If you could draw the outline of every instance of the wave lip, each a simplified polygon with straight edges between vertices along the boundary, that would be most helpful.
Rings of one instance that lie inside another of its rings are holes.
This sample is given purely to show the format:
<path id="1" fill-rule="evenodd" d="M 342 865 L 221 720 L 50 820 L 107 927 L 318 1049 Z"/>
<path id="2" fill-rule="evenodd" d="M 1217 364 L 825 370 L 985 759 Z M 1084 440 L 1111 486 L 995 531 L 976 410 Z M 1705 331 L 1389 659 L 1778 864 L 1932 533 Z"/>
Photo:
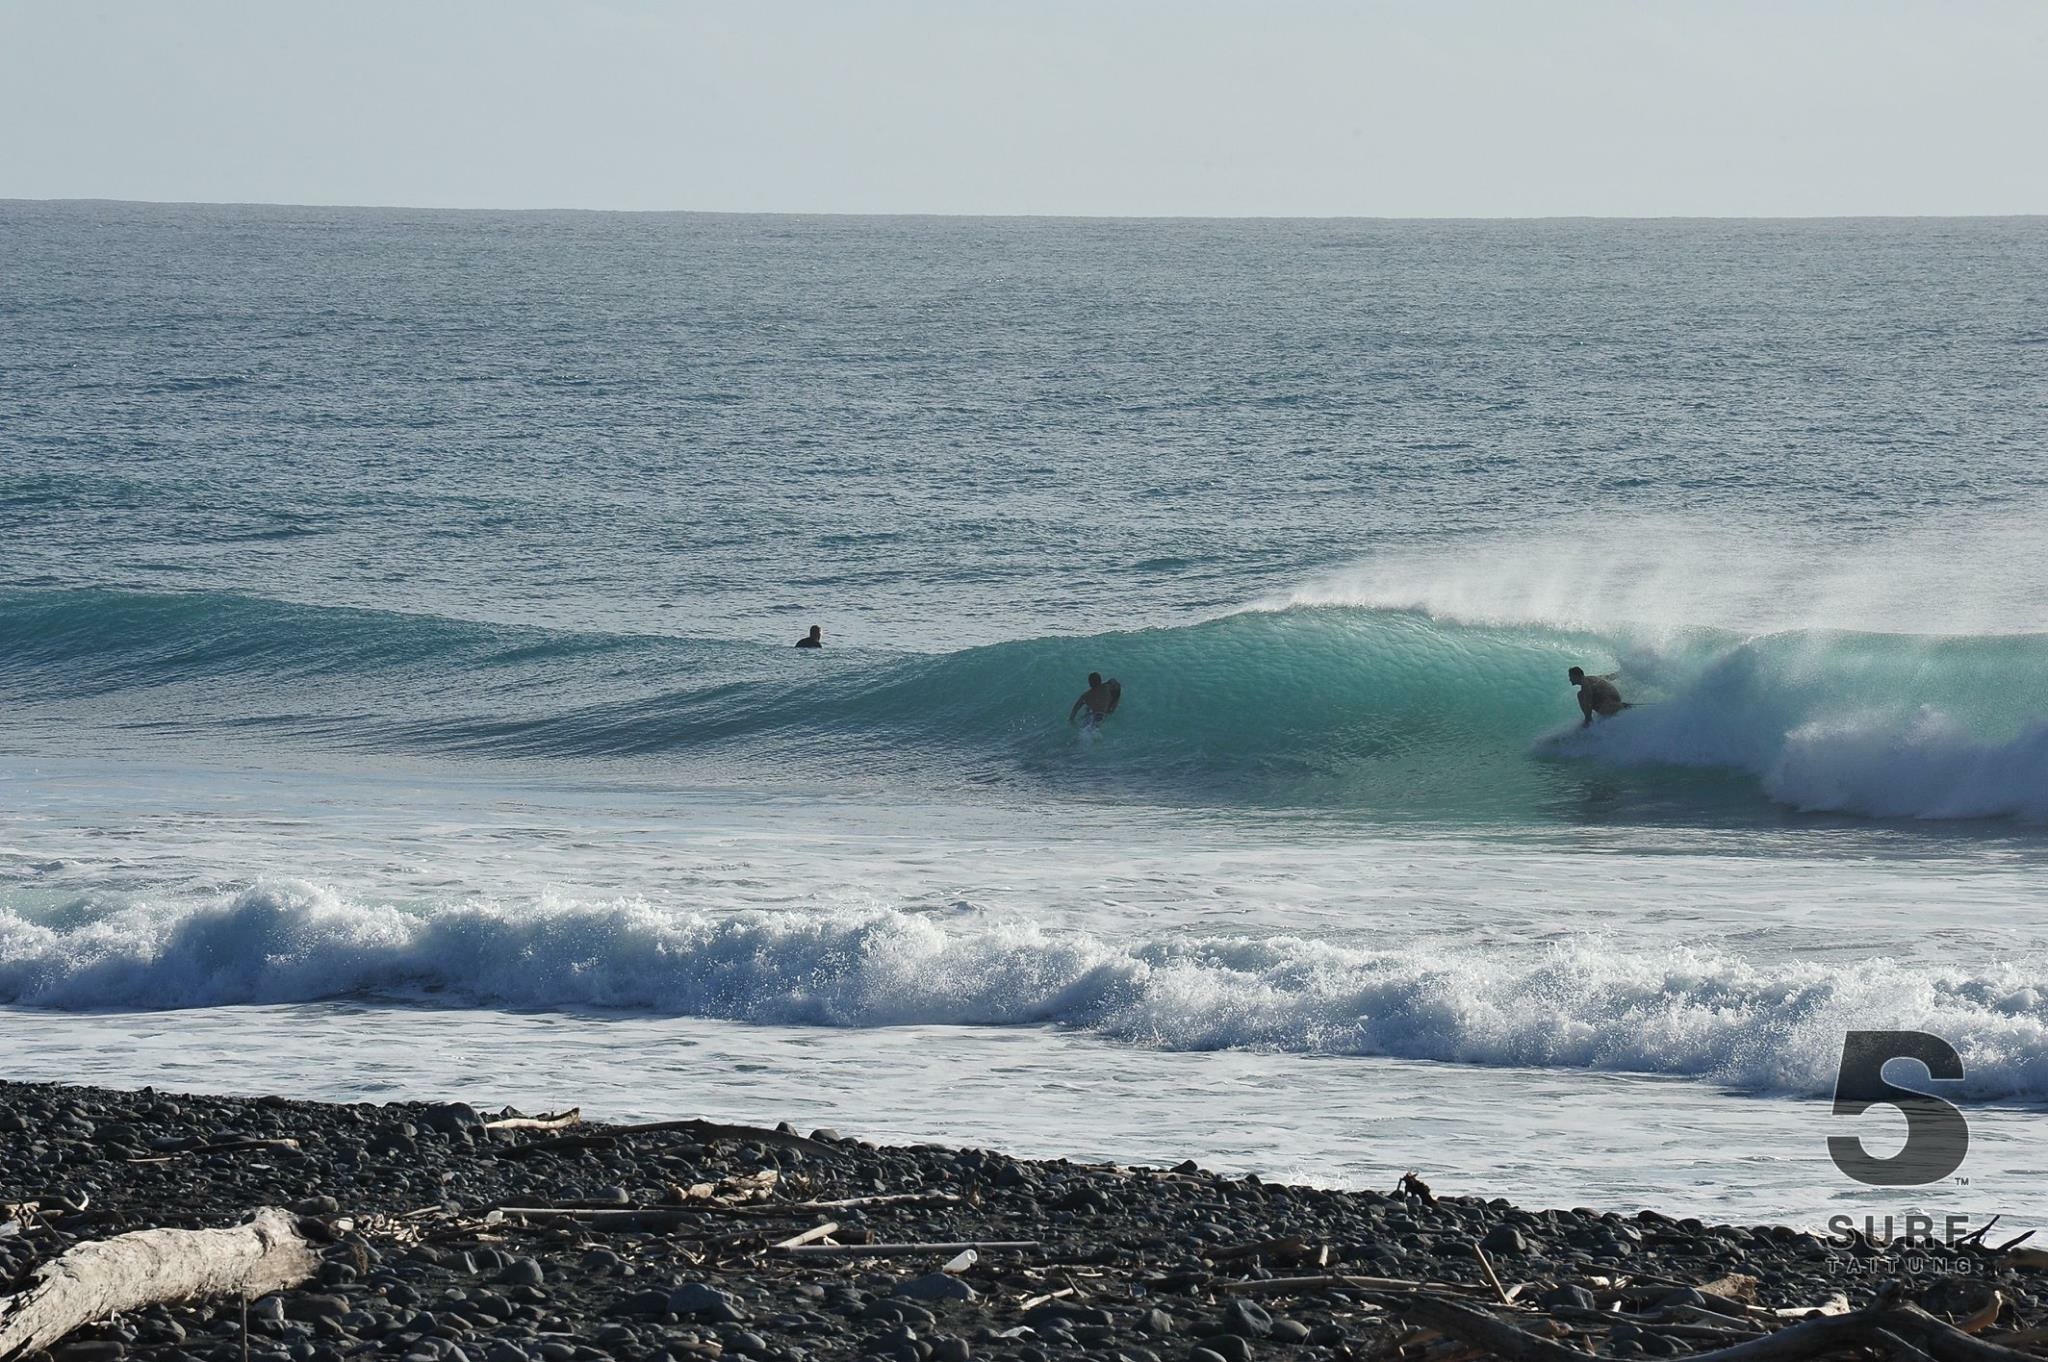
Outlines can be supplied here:
<path id="1" fill-rule="evenodd" d="M 1906 819 L 2048 819 L 2048 636 L 2022 635 L 1954 638 L 1889 635 L 1796 633 L 1693 646 L 1692 650 L 1621 649 L 1625 666 L 1650 680 L 1652 704 L 1591 728 L 1551 736 L 1539 750 L 1630 766 L 1654 764 L 1744 771 L 1769 798 L 1799 810 Z"/>
<path id="2" fill-rule="evenodd" d="M 1689 1077 L 1747 1091 L 1821 1096 L 1831 1092 L 1846 1030 L 1924 1029 L 1951 1039 L 1964 1057 L 1968 1097 L 2048 1098 L 2048 961 L 2028 960 L 1974 973 L 1887 960 L 1762 964 L 1694 948 L 1633 952 L 1596 939 L 1515 952 L 1424 945 L 1386 950 L 1286 936 L 1222 936 L 1124 944 L 1024 923 L 871 909 L 715 914 L 630 902 L 455 906 L 426 915 L 346 900 L 314 884 L 267 881 L 202 907 L 132 906 L 51 927 L 0 909 L 0 1005 L 68 1010 L 183 1008 L 361 998 L 514 1008 L 605 1008 L 783 1026 L 1062 1026 L 1120 1043 L 1174 1050 L 1246 1048 L 1522 1067 L 1562 1067 Z"/>

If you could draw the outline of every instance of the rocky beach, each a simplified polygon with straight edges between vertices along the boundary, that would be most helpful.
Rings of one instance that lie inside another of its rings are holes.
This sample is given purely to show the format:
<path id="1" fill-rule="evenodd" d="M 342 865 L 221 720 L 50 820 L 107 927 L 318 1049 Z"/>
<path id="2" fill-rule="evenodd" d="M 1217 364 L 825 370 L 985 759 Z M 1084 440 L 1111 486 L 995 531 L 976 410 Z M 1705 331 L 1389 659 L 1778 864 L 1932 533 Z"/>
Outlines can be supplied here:
<path id="1" fill-rule="evenodd" d="M 30 1306 L 78 1247 L 141 1231 L 223 1229 L 272 1207 L 310 1251 L 301 1282 L 245 1300 L 241 1290 L 132 1310 L 68 1332 L 50 1351 L 65 1362 L 142 1358 L 313 1362 L 359 1356 L 426 1362 L 684 1362 L 728 1355 L 782 1362 L 828 1359 L 1177 1362 L 1526 1359 L 1710 1355 L 1746 1362 L 1871 1350 L 1909 1362 L 2001 1362 L 2040 1346 L 2047 1259 L 1994 1230 L 1961 1243 L 1895 1242 L 1639 1214 L 1534 1209 L 1447 1194 L 1451 1170 L 1424 1170 L 1385 1192 L 1324 1191 L 1202 1171 L 1019 1160 L 991 1150 L 876 1146 L 839 1133 L 679 1120 L 625 1127 L 583 1122 L 575 1113 L 480 1112 L 462 1103 L 345 1105 L 0 1083 L 0 1360 Z"/>

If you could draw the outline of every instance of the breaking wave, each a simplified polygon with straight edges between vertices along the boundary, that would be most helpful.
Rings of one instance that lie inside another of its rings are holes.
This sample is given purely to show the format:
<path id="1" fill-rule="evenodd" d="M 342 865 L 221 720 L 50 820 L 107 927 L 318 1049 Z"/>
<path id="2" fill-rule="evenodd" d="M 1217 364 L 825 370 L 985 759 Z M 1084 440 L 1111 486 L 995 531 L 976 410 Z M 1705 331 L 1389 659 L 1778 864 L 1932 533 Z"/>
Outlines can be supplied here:
<path id="1" fill-rule="evenodd" d="M 921 789 L 1007 788 L 1178 804 L 1352 810 L 1442 818 L 1540 818 L 1582 808 L 1594 783 L 1643 816 L 1706 819 L 1776 807 L 1885 818 L 2048 820 L 2048 634 L 1919 635 L 1817 630 L 1614 632 L 1438 617 L 1421 609 L 1331 602 L 1247 611 L 1178 627 L 1010 642 L 936 655 L 831 649 L 807 656 L 783 644 L 558 631 L 225 596 L 43 591 L 0 594 L 0 695 L 16 706 L 141 736 L 252 740 L 582 763 L 739 764 L 755 776 L 900 782 Z M 1563 672 L 1572 663 L 1615 673 L 1637 709 L 1581 732 Z M 1076 734 L 1064 715 L 1089 670 L 1117 675 L 1128 702 L 1099 734 Z"/>
<path id="2" fill-rule="evenodd" d="M 1293 936 L 1183 936 L 1127 943 L 975 914 L 946 916 L 871 909 L 712 914 L 633 902 L 444 906 L 427 913 L 348 901 L 310 883 L 266 881 L 206 905 L 118 907 L 43 923 L 0 909 L 0 1004 L 64 1010 L 174 1008 L 355 999 L 547 1009 L 600 1008 L 776 1025 L 863 1028 L 909 1025 L 1065 1027 L 1125 1044 L 1183 1051 L 1245 1047 L 1318 1054 L 1386 1056 L 1493 1066 L 1544 1066 L 1685 1076 L 1745 1090 L 1821 1095 L 1831 1091 L 1845 1030 L 1923 1029 L 1954 1039 L 1965 1062 L 1970 1097 L 2048 1097 L 2048 962 L 2028 958 L 1973 972 L 1880 959 L 1763 965 L 1699 949 L 1625 950 L 1592 938 L 1546 948 L 1413 947 L 1387 950 Z"/>

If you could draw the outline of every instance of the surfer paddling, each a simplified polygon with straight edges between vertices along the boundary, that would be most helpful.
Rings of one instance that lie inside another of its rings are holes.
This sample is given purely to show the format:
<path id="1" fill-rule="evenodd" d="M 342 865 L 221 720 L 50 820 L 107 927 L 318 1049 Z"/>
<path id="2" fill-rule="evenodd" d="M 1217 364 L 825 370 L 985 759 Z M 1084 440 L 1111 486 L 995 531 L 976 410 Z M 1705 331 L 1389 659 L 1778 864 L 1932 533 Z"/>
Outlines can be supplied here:
<path id="1" fill-rule="evenodd" d="M 1631 707 L 1621 696 L 1610 676 L 1588 675 L 1581 667 L 1573 666 L 1568 670 L 1568 679 L 1578 690 L 1578 703 L 1583 715 L 1582 727 L 1590 726 L 1595 716 L 1611 717 Z"/>
<path id="2" fill-rule="evenodd" d="M 823 646 L 821 626 L 812 625 L 807 635 L 799 639 L 794 646 L 800 649 L 819 649 Z"/>
<path id="3" fill-rule="evenodd" d="M 1089 673 L 1088 689 L 1076 700 L 1070 710 L 1069 722 L 1073 723 L 1085 708 L 1088 715 L 1084 725 L 1091 727 L 1103 720 L 1117 708 L 1121 698 L 1121 683 L 1115 679 L 1104 680 L 1100 673 Z"/>

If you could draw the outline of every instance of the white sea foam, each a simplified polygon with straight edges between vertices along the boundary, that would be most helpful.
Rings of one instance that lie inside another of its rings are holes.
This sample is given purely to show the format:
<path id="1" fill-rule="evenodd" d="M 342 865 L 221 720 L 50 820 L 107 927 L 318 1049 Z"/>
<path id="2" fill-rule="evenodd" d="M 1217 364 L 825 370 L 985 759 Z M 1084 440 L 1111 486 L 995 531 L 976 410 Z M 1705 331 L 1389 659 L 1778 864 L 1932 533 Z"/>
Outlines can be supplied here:
<path id="1" fill-rule="evenodd" d="M 2048 718 L 2025 697 L 1982 695 L 1974 725 L 1935 705 L 1917 701 L 1918 684 L 1887 704 L 1840 676 L 1801 674 L 1797 667 L 1759 667 L 1755 650 L 1740 650 L 1678 684 L 1669 697 L 1614 721 L 1552 737 L 1541 745 L 1552 751 L 1620 763 L 1733 768 L 1754 775 L 1771 798 L 1801 810 L 1899 818 L 2048 820 Z M 2015 708 L 2000 716 L 1999 700 L 2013 700 Z"/>
<path id="2" fill-rule="evenodd" d="M 1056 1025 L 1135 1045 L 1181 1050 L 1257 1047 L 1321 1054 L 1369 1054 L 1495 1066 L 1544 1066 L 1681 1075 L 1754 1091 L 1830 1092 L 1845 1030 L 1927 1029 L 1958 1045 L 1974 1097 L 2048 1097 L 2048 962 L 2028 957 L 1968 972 L 1880 959 L 1765 964 L 1696 949 L 1630 950 L 1593 938 L 1543 948 L 1419 947 L 1381 950 L 1290 936 L 1212 936 L 1126 943 L 976 914 L 809 910 L 715 914 L 630 902 L 447 906 L 428 914 L 350 901 L 305 882 L 265 882 L 204 906 L 135 906 L 52 927 L 0 910 L 0 1003 L 60 1009 L 175 1008 L 363 997 L 519 1008 L 600 1007 L 761 1023 L 836 1027 Z"/>

